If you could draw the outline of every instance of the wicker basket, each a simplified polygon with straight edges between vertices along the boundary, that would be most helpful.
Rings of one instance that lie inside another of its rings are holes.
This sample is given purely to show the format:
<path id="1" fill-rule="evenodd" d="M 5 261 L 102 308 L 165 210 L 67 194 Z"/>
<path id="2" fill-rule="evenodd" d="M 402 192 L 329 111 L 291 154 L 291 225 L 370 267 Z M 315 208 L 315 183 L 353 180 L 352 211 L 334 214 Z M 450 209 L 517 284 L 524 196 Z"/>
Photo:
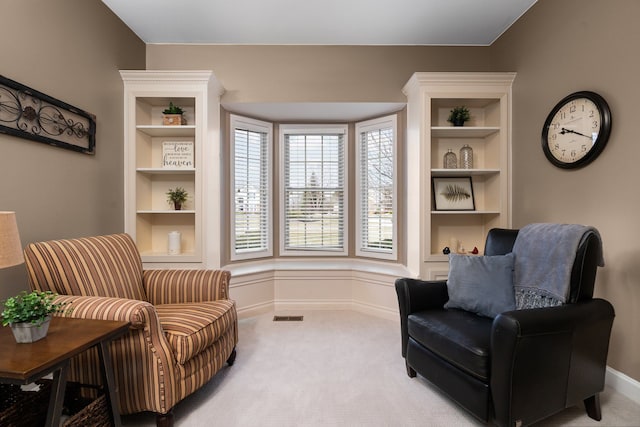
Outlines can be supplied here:
<path id="1" fill-rule="evenodd" d="M 51 390 L 51 380 L 41 380 L 36 382 L 40 387 L 39 391 L 23 391 L 19 385 L 5 384 L 0 384 L 0 426 L 5 427 L 40 426 L 45 425 Z M 112 426 L 107 405 L 106 396 L 102 395 L 80 408 L 78 412 L 70 414 L 68 410 L 62 411 L 69 417 L 61 424 L 65 427 L 84 427 L 88 426 L 99 427 Z M 68 402 L 73 393 L 65 393 L 65 409 L 71 408 L 74 412 L 79 402 Z M 67 391 L 74 387 L 74 383 L 68 383 Z"/>
<path id="2" fill-rule="evenodd" d="M 0 426 L 14 427 L 25 426 L 41 426 L 45 424 L 47 414 L 51 383 L 51 381 L 39 382 L 40 386 L 40 391 L 23 391 L 19 385 L 7 384 L 0 384 Z"/>
<path id="3" fill-rule="evenodd" d="M 64 427 L 84 427 L 88 426 L 97 427 L 108 427 L 112 426 L 107 405 L 106 396 L 103 394 L 88 405 L 79 412 L 67 419 L 63 424 Z"/>

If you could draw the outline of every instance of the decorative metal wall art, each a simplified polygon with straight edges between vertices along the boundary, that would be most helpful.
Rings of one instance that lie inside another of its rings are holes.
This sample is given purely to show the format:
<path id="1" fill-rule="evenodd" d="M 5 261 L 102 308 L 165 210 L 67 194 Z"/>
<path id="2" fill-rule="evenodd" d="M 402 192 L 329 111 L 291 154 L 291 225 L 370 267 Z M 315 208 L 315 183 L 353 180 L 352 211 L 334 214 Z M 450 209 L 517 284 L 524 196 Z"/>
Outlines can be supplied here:
<path id="1" fill-rule="evenodd" d="M 0 75 L 0 133 L 21 137 L 87 154 L 95 154 L 95 143 L 96 123 L 95 116 L 82 110 Z"/>

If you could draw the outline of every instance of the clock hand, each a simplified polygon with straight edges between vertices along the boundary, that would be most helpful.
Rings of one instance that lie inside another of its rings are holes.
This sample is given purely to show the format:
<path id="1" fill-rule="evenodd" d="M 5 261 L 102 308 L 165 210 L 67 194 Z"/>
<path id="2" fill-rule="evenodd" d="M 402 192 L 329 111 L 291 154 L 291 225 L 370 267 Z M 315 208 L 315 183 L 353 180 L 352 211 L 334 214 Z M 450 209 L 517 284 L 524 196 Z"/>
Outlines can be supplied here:
<path id="1" fill-rule="evenodd" d="M 576 134 L 585 137 L 589 139 L 593 139 L 591 138 L 593 137 L 585 135 L 576 131 L 569 129 L 567 129 L 563 127 L 561 130 L 560 134 L 565 135 L 563 134 L 570 133 Z"/>

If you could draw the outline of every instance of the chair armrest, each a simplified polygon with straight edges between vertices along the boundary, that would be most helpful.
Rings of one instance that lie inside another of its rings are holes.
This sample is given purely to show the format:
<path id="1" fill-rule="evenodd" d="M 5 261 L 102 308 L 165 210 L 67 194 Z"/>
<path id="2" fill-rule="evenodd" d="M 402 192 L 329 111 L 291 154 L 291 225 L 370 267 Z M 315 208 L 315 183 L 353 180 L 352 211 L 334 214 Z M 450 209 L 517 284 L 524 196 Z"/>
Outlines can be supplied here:
<path id="1" fill-rule="evenodd" d="M 581 401 L 601 391 L 604 387 L 604 380 L 611 328 L 615 314 L 610 303 L 600 298 L 557 307 L 512 311 L 503 313 L 494 318 L 491 340 L 491 389 L 498 425 L 512 425 L 517 419 L 527 424 L 537 421 L 540 417 L 556 412 Z"/>
<path id="2" fill-rule="evenodd" d="M 448 294 L 446 285 L 446 281 L 423 281 L 418 279 L 406 278 L 400 278 L 395 280 L 395 286 L 399 305 L 400 323 L 401 321 L 402 357 L 406 356 L 408 340 L 408 329 L 407 322 L 408 316 L 412 313 L 428 309 L 442 308 L 448 299 Z"/>
<path id="3" fill-rule="evenodd" d="M 147 270 L 143 272 L 143 283 L 149 302 L 154 305 L 212 301 L 229 298 L 229 288 L 230 272 L 225 270 L 206 270 L 167 269 L 163 270 Z"/>
<path id="4" fill-rule="evenodd" d="M 425 281 L 417 279 L 405 278 L 400 278 L 395 281 L 395 286 L 398 299 L 401 316 L 407 316 L 412 313 L 428 309 L 438 308 L 442 308 L 448 300 L 448 295 L 446 281 Z"/>
<path id="5" fill-rule="evenodd" d="M 120 400 L 121 410 L 125 413 L 148 411 L 166 413 L 182 397 L 178 391 L 178 382 L 182 377 L 178 372 L 178 364 L 172 348 L 166 337 L 157 315 L 155 307 L 148 302 L 130 299 L 93 296 L 75 296 L 61 295 L 56 298 L 56 302 L 67 302 L 66 311 L 59 315 L 77 318 L 130 321 L 131 325 L 128 333 L 112 341 L 109 346 L 116 382 L 120 389 Z M 97 349 L 93 348 L 72 359 L 68 375 L 69 380 L 85 384 L 102 384 L 102 378 Z"/>
<path id="6" fill-rule="evenodd" d="M 56 314 L 58 316 L 89 319 L 110 320 L 129 321 L 132 329 L 142 329 L 151 321 L 157 322 L 157 317 L 154 308 L 149 302 L 122 298 L 91 296 L 82 296 L 60 295 L 56 297 L 55 302 L 65 304 L 63 312 Z"/>

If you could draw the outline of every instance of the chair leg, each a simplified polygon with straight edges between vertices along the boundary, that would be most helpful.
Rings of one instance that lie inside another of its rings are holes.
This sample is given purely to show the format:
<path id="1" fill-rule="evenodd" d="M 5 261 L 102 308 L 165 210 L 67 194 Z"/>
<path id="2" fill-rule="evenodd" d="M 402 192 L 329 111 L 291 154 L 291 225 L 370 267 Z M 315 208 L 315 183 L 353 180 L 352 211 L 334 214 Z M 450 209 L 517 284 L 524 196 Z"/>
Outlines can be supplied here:
<path id="1" fill-rule="evenodd" d="M 601 410 L 600 399 L 599 393 L 596 394 L 584 400 L 585 408 L 588 416 L 596 421 L 600 421 L 602 418 Z"/>
<path id="2" fill-rule="evenodd" d="M 174 419 L 173 410 L 171 410 L 165 414 L 162 414 L 158 413 L 156 417 L 156 426 L 159 427 L 173 427 L 174 423 Z"/>
<path id="3" fill-rule="evenodd" d="M 405 358 L 405 363 L 407 374 L 410 378 L 413 378 L 417 376 L 416 372 L 408 363 Z"/>
<path id="4" fill-rule="evenodd" d="M 227 358 L 227 363 L 229 366 L 233 366 L 234 363 L 236 358 L 237 352 L 236 354 L 236 349 L 234 348 L 231 353 L 228 359 Z"/>

